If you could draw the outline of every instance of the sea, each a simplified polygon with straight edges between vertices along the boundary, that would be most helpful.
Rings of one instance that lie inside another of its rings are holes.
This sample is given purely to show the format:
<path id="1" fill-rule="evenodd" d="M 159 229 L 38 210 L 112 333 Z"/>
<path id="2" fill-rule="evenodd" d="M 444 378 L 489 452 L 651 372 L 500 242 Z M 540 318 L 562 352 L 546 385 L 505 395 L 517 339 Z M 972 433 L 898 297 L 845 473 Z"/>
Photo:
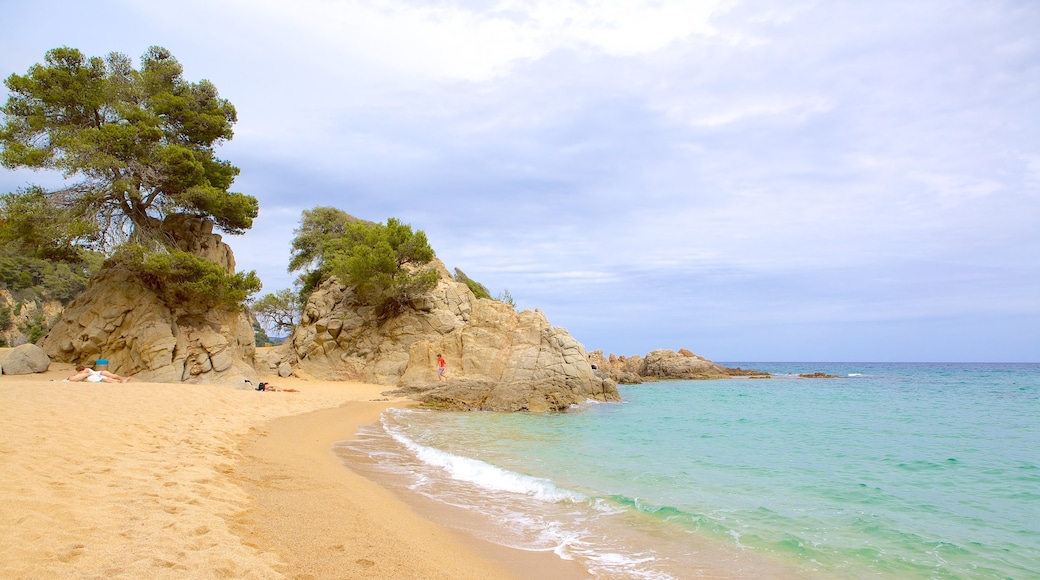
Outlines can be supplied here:
<path id="1" fill-rule="evenodd" d="M 619 387 L 622 403 L 582 403 L 563 413 L 529 414 L 391 409 L 353 441 L 339 443 L 336 450 L 353 469 L 427 505 L 442 506 L 442 523 L 519 550 L 550 552 L 581 565 L 595 579 L 767 578 L 1040 579 L 1040 364 L 778 363 L 730 362 L 723 365 L 768 371 L 773 378 L 657 382 Z M 819 371 L 837 378 L 799 378 Z"/>

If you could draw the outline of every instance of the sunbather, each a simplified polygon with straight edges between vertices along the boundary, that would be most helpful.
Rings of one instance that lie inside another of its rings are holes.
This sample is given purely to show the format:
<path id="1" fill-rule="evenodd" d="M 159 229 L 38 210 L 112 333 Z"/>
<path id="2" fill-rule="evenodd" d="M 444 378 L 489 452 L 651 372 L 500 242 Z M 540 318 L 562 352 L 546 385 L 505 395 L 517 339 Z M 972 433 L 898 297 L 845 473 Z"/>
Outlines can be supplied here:
<path id="1" fill-rule="evenodd" d="M 67 380 L 73 382 L 77 382 L 81 381 L 88 382 L 125 383 L 131 380 L 105 370 L 97 371 L 81 365 L 76 367 L 76 373 L 69 376 Z"/>

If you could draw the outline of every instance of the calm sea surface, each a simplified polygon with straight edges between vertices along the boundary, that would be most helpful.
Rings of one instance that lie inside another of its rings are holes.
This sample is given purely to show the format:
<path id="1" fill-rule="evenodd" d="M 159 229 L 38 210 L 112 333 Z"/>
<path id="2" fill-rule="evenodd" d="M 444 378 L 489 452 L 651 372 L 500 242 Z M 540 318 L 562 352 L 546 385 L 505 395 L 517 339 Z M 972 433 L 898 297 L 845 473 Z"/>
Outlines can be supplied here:
<path id="1" fill-rule="evenodd" d="M 550 551 L 580 562 L 597 578 L 789 577 L 856 578 L 1040 578 L 1040 364 L 980 364 L 740 363 L 725 364 L 770 371 L 771 380 L 671 381 L 619 387 L 623 403 L 583 405 L 563 414 L 504 414 L 390 410 L 356 442 L 340 444 L 339 452 L 369 475 L 401 490 L 448 506 L 460 515 L 452 521 L 497 543 L 523 549 Z M 841 376 L 836 379 L 798 379 L 796 374 L 820 371 Z"/>

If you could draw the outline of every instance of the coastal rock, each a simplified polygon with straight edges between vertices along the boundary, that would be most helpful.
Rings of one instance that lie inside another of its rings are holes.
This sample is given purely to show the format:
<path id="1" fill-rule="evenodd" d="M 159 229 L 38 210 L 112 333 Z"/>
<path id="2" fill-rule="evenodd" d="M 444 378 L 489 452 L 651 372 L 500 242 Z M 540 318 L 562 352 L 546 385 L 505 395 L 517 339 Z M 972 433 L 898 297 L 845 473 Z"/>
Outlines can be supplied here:
<path id="1" fill-rule="evenodd" d="M 707 359 L 698 356 L 689 351 L 674 352 L 670 350 L 661 349 L 652 351 L 646 355 L 639 370 L 638 374 L 645 377 L 654 377 L 660 379 L 712 379 L 727 378 L 731 376 L 720 366 Z"/>
<path id="2" fill-rule="evenodd" d="M 334 279 L 326 281 L 309 297 L 299 324 L 285 344 L 270 349 L 280 353 L 279 368 L 285 363 L 297 371 L 328 380 L 357 380 L 404 389 L 426 404 L 440 408 L 512 411 L 557 411 L 589 399 L 608 401 L 620 400 L 613 380 L 592 370 L 585 348 L 564 329 L 552 326 L 540 310 L 517 312 L 508 304 L 490 299 L 477 299 L 464 283 L 456 282 L 439 259 L 432 262 L 442 275 L 435 289 L 415 302 L 419 305 L 391 318 L 380 319 L 372 308 L 356 305 L 351 290 Z M 443 354 L 448 361 L 447 382 L 438 382 L 436 354 Z"/>
<path id="3" fill-rule="evenodd" d="M 33 344 L 23 344 L 9 350 L 0 361 L 0 368 L 3 374 L 10 375 L 22 375 L 45 372 L 49 368 L 51 360 L 43 349 Z"/>
<path id="4" fill-rule="evenodd" d="M 125 268 L 115 267 L 102 270 L 91 282 L 87 290 L 70 303 L 40 345 L 54 360 L 90 366 L 98 359 L 107 359 L 113 372 L 145 381 L 240 384 L 246 379 L 256 380 L 258 376 L 253 365 L 255 347 L 254 334 L 248 315 L 242 311 L 185 306 L 172 308 Z M 198 253 L 234 272 L 234 259 L 230 249 L 204 220 L 184 216 L 170 219 L 163 227 L 169 229 L 182 249 Z"/>
<path id="5" fill-rule="evenodd" d="M 611 354 L 605 357 L 602 351 L 594 351 L 589 358 L 597 368 L 618 384 L 639 384 L 644 382 L 671 379 L 685 379 L 689 380 L 729 378 L 734 377 L 768 378 L 770 373 L 762 371 L 723 367 L 686 349 L 675 351 L 661 349 L 652 351 L 645 356 L 618 356 Z"/>
<path id="6" fill-rule="evenodd" d="M 639 384 L 647 380 L 656 380 L 652 378 L 640 377 L 639 372 L 643 362 L 643 357 L 638 355 L 628 357 L 611 354 L 607 357 L 603 356 L 603 351 L 598 350 L 590 353 L 590 361 L 596 366 L 597 370 L 618 384 Z"/>

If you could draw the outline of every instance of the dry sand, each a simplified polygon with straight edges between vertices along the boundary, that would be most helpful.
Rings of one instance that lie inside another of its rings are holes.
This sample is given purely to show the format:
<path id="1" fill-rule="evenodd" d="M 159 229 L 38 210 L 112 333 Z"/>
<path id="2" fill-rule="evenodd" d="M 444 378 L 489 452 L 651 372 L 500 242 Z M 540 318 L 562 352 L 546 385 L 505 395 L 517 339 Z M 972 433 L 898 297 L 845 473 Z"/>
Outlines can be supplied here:
<path id="1" fill-rule="evenodd" d="M 0 578 L 547 578 L 584 578 L 579 567 L 549 554 L 519 552 L 491 546 L 430 522 L 387 490 L 352 472 L 333 454 L 332 443 L 355 436 L 358 425 L 373 424 L 388 405 L 408 405 L 408 400 L 385 401 L 381 385 L 274 378 L 274 384 L 300 392 L 262 392 L 225 386 L 142 383 L 62 383 L 73 367 L 55 362 L 47 373 L 25 376 L 0 376 Z"/>

